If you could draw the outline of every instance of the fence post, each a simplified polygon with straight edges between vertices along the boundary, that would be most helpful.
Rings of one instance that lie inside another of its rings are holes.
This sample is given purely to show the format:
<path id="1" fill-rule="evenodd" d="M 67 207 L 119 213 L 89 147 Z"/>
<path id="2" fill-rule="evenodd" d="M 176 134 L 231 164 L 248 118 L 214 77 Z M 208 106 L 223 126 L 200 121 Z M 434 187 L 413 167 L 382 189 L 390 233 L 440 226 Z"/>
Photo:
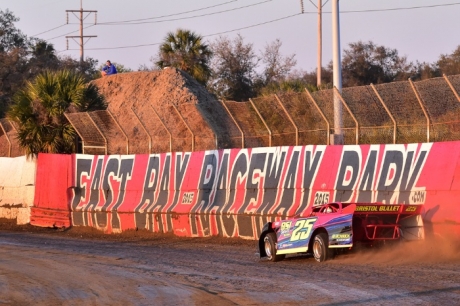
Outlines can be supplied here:
<path id="1" fill-rule="evenodd" d="M 430 142 L 430 125 L 431 123 L 428 115 L 423 104 L 418 92 L 414 84 L 410 78 L 408 80 L 414 92 L 422 110 L 426 118 L 427 122 L 427 142 Z"/>
<path id="2" fill-rule="evenodd" d="M 125 154 L 129 154 L 129 139 L 124 131 L 117 121 L 111 113 L 108 108 L 106 110 L 114 121 L 125 137 L 126 139 L 127 145 L 126 150 L 127 148 L 127 153 Z"/>
<path id="3" fill-rule="evenodd" d="M 169 152 L 172 152 L 172 135 L 171 133 L 166 126 L 157 112 L 151 104 L 148 105 L 152 108 L 152 109 L 160 122 L 169 135 L 170 141 L 170 148 Z"/>
<path id="4" fill-rule="evenodd" d="M 451 83 L 450 81 L 444 73 L 443 76 L 445 80 L 454 94 L 458 101 L 459 103 L 460 101 L 460 97 L 458 93 Z"/>
<path id="5" fill-rule="evenodd" d="M 10 141 L 5 129 L 3 126 L 3 124 L 0 120 L 0 127 L 2 130 L 5 136 L 8 143 L 8 157 L 11 157 L 11 141 Z"/>
<path id="6" fill-rule="evenodd" d="M 270 129 L 265 121 L 256 107 L 252 100 L 253 99 L 249 99 L 250 103 L 260 118 L 267 129 L 269 133 L 269 147 L 271 147 L 272 141 L 272 133 Z"/>
<path id="7" fill-rule="evenodd" d="M 105 155 L 107 155 L 107 150 L 108 152 L 107 145 L 107 140 L 103 133 L 102 132 L 91 117 L 87 111 L 86 113 L 90 120 L 96 128 L 102 137 L 103 137 L 105 146 L 104 145 L 105 149 Z M 74 128 L 75 130 L 75 127 Z"/>
<path id="8" fill-rule="evenodd" d="M 356 144 L 359 144 L 359 124 L 357 120 L 353 114 L 343 98 L 336 87 L 334 87 L 334 89 L 337 95 L 341 101 L 342 103 L 345 107 L 355 123 L 356 127 Z"/>
<path id="9" fill-rule="evenodd" d="M 242 140 L 241 148 L 244 148 L 245 143 L 245 139 L 244 132 L 241 128 L 232 114 L 228 108 L 225 104 L 225 102 L 221 100 L 219 100 L 224 107 L 224 108 L 227 112 L 237 127 L 241 134 Z"/>
<path id="10" fill-rule="evenodd" d="M 330 137 L 330 124 L 327 119 L 323 112 L 321 110 L 319 106 L 316 102 L 311 94 L 307 88 L 305 88 L 305 93 L 306 91 L 307 96 L 312 102 L 320 114 L 323 119 L 326 123 L 327 129 L 327 138 L 326 145 L 329 145 Z"/>
<path id="11" fill-rule="evenodd" d="M 186 122 L 183 117 L 178 110 L 176 106 L 172 103 L 170 103 L 176 111 L 179 116 L 189 131 L 192 136 L 192 152 L 194 152 L 195 142 L 195 137 L 193 132 Z"/>
<path id="12" fill-rule="evenodd" d="M 72 126 L 73 128 L 76 132 L 80 138 L 82 142 L 82 154 L 85 154 L 85 143 L 84 139 L 80 133 L 72 123 L 69 119 L 66 113 L 64 113 L 64 115 L 68 121 Z M 77 147 L 76 149 L 78 149 Z"/>
<path id="13" fill-rule="evenodd" d="M 296 146 L 298 146 L 299 134 L 298 128 L 294 121 L 290 115 L 287 111 L 280 99 L 275 93 L 274 95 L 276 99 L 279 103 L 284 111 L 288 118 L 291 122 L 293 125 L 295 129 L 296 135 Z"/>
<path id="14" fill-rule="evenodd" d="M 396 142 L 396 138 L 397 132 L 396 134 L 397 128 L 397 124 L 394 118 L 384 102 L 374 85 L 371 83 L 370 85 L 377 97 L 381 103 L 388 114 L 392 121 L 394 126 L 393 139 L 393 144 L 397 143 Z"/>
<path id="15" fill-rule="evenodd" d="M 148 132 L 146 128 L 134 110 L 132 106 L 131 105 L 131 110 L 134 114 L 138 121 L 141 125 L 145 133 L 148 135 L 149 139 L 149 154 L 151 154 L 152 140 L 151 136 Z"/>
<path id="16" fill-rule="evenodd" d="M 15 126 L 13 121 L 9 120 L 8 121 L 9 123 L 16 133 L 18 133 L 18 131 Z"/>

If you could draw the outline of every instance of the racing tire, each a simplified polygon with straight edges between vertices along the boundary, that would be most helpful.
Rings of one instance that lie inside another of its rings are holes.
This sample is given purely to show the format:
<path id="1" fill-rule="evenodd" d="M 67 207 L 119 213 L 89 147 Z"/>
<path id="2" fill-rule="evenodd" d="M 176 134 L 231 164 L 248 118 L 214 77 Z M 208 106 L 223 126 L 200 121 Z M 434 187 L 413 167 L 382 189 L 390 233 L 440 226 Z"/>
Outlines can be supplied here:
<path id="1" fill-rule="evenodd" d="M 313 246 L 313 255 L 314 259 L 318 262 L 323 262 L 329 259 L 330 256 L 332 255 L 328 247 L 328 237 L 326 233 L 319 233 L 314 237 Z"/>
<path id="2" fill-rule="evenodd" d="M 270 261 L 275 262 L 283 260 L 285 257 L 285 255 L 276 255 L 276 234 L 272 232 L 268 232 L 264 238 L 264 249 L 267 256 L 265 257 Z"/>

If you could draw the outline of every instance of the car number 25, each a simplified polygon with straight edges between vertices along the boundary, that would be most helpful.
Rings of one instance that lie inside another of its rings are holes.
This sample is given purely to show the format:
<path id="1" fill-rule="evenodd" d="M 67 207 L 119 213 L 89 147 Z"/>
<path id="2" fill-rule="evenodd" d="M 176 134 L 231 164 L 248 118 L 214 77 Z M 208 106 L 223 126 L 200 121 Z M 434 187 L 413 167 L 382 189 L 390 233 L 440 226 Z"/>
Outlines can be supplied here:
<path id="1" fill-rule="evenodd" d="M 304 240 L 309 238 L 312 231 L 313 226 L 317 219 L 318 218 L 310 218 L 308 219 L 301 219 L 297 220 L 294 226 L 295 227 L 292 233 L 290 241 L 292 242 L 300 240 Z"/>

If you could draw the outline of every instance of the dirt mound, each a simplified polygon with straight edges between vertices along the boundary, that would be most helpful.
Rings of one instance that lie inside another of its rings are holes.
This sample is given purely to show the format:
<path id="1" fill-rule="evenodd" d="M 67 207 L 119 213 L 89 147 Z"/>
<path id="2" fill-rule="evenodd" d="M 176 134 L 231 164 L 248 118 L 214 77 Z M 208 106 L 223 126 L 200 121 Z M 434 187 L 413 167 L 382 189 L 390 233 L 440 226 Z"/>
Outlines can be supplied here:
<path id="1" fill-rule="evenodd" d="M 194 151 L 228 147 L 228 125 L 231 121 L 221 103 L 200 84 L 186 73 L 173 68 L 160 71 L 123 73 L 106 77 L 93 81 L 108 102 L 108 110 L 116 122 L 111 124 L 102 118 L 97 124 L 106 136 L 109 146 L 109 154 L 136 154 L 175 151 Z"/>

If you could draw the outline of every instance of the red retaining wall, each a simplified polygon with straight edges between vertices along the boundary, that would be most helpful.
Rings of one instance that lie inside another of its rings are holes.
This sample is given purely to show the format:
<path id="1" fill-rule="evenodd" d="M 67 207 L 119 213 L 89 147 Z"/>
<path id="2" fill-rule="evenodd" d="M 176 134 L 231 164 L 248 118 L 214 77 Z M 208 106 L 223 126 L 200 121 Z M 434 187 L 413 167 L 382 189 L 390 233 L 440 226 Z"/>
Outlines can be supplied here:
<path id="1" fill-rule="evenodd" d="M 47 227 L 68 227 L 71 225 L 69 200 L 71 195 L 69 193 L 70 187 L 74 185 L 72 181 L 73 174 L 75 155 L 39 154 L 37 163 L 36 184 L 34 201 L 34 205 L 31 209 L 31 224 L 36 226 Z"/>
<path id="2" fill-rule="evenodd" d="M 457 231 L 460 235 L 460 208 L 456 201 L 460 192 L 460 142 L 447 142 L 400 145 L 308 146 L 219 150 L 188 153 L 181 152 L 147 155 L 114 155 L 108 156 L 74 155 L 72 159 L 56 155 L 40 155 L 38 168 L 43 169 L 42 163 L 47 163 L 48 167 L 60 167 L 55 175 L 60 177 L 59 182 L 48 180 L 46 184 L 40 182 L 43 175 L 37 174 L 37 191 L 49 194 L 51 188 L 58 191 L 51 199 L 41 196 L 55 209 L 57 204 L 62 211 L 70 207 L 72 214 L 72 224 L 76 226 L 93 226 L 110 233 L 136 228 L 187 236 L 202 236 L 215 235 L 256 239 L 265 221 L 297 214 L 307 214 L 314 203 L 319 204 L 332 201 L 344 201 L 420 204 L 424 206 L 424 218 L 430 232 L 447 225 L 450 231 Z M 42 198 L 38 198 L 37 204 L 41 205 Z"/>

